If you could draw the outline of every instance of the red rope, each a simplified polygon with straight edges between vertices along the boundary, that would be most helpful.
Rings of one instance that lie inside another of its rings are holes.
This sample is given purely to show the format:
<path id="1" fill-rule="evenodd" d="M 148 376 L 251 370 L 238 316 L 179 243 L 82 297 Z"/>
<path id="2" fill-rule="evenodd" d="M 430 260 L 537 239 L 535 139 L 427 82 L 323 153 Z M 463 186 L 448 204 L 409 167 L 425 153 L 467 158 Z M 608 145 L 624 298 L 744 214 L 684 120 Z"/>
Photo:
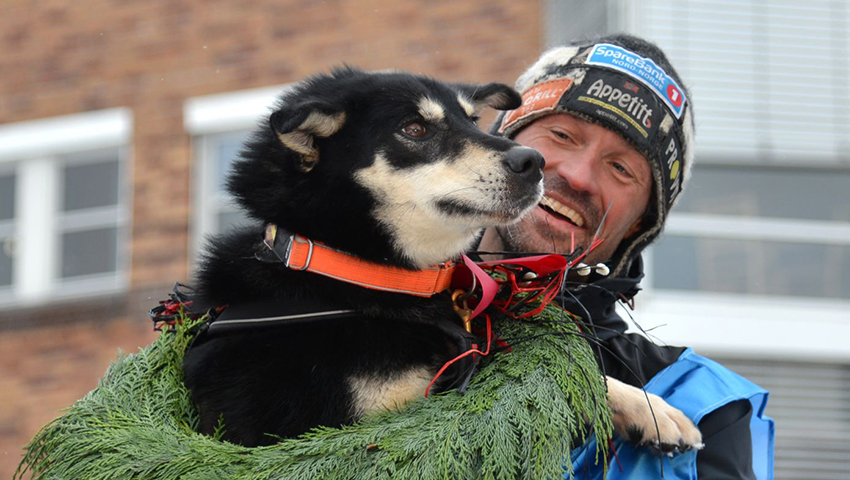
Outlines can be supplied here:
<path id="1" fill-rule="evenodd" d="M 426 388 L 425 395 L 426 399 L 428 397 L 430 390 L 433 385 L 445 371 L 447 369 L 456 362 L 470 355 L 479 354 L 483 357 L 489 356 L 492 340 L 491 321 L 489 315 L 483 314 L 486 321 L 486 332 L 487 346 L 484 352 L 479 351 L 476 344 L 472 348 L 445 363 L 436 374 Z"/>
<path id="2" fill-rule="evenodd" d="M 565 268 L 558 270 L 543 270 L 548 273 L 541 277 L 537 276 L 532 267 L 513 265 L 509 263 L 478 264 L 501 286 L 508 285 L 507 298 L 493 301 L 492 305 L 508 317 L 515 319 L 523 319 L 535 316 L 542 312 L 555 298 L 559 293 L 568 269 L 584 258 L 602 243 L 604 239 L 595 239 L 587 250 L 579 256 L 568 263 Z M 487 345 L 484 352 L 480 351 L 475 343 L 471 348 L 445 363 L 436 374 L 426 388 L 424 397 L 428 397 L 430 390 L 443 373 L 456 362 L 471 355 L 480 355 L 484 357 L 489 355 L 493 339 L 490 316 L 483 314 L 486 320 L 486 339 Z M 511 308 L 520 301 L 525 304 L 538 304 L 534 309 L 518 314 L 514 313 Z M 530 272 L 535 274 L 534 278 L 517 280 L 517 274 L 526 274 Z M 501 339 L 497 339 L 497 345 L 501 348 L 509 348 L 508 344 Z M 520 300 L 516 300 L 517 294 L 527 294 Z M 469 298 L 474 303 L 476 298 Z"/>
<path id="3" fill-rule="evenodd" d="M 616 448 L 613 442 L 611 437 L 608 437 L 608 443 L 611 450 L 614 454 L 614 455 L 615 460 L 620 471 L 621 472 L 625 471 L 619 459 Z"/>

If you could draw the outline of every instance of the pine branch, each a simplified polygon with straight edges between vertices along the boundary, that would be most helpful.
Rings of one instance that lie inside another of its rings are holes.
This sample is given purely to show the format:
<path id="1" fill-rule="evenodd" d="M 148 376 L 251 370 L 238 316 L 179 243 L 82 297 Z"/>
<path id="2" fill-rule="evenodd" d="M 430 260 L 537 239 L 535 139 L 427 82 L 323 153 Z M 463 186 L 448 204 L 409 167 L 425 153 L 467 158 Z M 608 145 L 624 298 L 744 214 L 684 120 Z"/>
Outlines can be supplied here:
<path id="1" fill-rule="evenodd" d="M 522 478 L 560 478 L 571 468 L 569 454 L 589 433 L 607 439 L 612 425 L 605 397 L 605 387 L 590 349 L 573 322 L 563 322 L 566 312 L 549 306 L 537 320 L 531 321 L 503 320 L 494 325 L 501 338 L 537 338 L 512 345 L 511 351 L 488 356 L 463 397 L 452 391 L 415 401 L 401 410 L 373 413 L 356 425 L 339 428 L 320 427 L 295 439 L 284 439 L 274 446 L 247 448 L 195 433 L 199 419 L 182 380 L 182 359 L 191 338 L 192 321 L 187 321 L 174 333 L 163 333 L 157 340 L 134 355 L 119 355 L 96 388 L 34 436 L 15 476 L 20 479 L 28 470 L 34 479 L 115 478 L 196 479 L 238 478 L 253 479 L 452 479 L 479 478 L 496 480 Z"/>

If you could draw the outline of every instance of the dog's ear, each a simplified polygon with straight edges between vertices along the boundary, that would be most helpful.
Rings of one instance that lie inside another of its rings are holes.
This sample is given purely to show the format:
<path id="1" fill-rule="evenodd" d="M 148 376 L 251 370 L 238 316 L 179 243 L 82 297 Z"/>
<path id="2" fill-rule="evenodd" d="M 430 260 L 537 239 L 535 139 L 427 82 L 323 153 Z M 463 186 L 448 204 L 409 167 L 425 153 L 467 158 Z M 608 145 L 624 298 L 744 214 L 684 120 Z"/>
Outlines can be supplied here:
<path id="1" fill-rule="evenodd" d="M 326 138 L 337 132 L 344 124 L 346 117 L 345 112 L 323 102 L 306 102 L 291 106 L 285 106 L 272 113 L 269 119 L 269 125 L 280 141 L 288 148 L 298 153 L 301 158 L 300 170 L 308 172 L 317 164 L 319 157 L 319 151 L 314 142 L 314 138 Z"/>
<path id="2" fill-rule="evenodd" d="M 515 90 L 507 85 L 499 83 L 489 83 L 482 85 L 460 85 L 458 86 L 462 94 L 474 103 L 476 110 L 486 107 L 493 108 L 499 110 L 512 110 L 522 106 L 522 96 Z"/>

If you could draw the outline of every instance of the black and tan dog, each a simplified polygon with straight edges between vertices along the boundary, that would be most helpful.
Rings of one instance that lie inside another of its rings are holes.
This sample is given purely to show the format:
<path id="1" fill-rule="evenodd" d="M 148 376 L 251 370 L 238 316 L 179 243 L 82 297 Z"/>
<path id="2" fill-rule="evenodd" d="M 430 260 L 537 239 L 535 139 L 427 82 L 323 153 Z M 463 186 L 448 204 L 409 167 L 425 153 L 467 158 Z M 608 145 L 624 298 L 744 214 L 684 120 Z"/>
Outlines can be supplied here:
<path id="1" fill-rule="evenodd" d="M 338 281 L 335 273 L 302 271 L 310 263 L 321 263 L 317 249 L 323 248 L 362 273 L 426 272 L 469 249 L 482 228 L 513 223 L 541 201 L 543 158 L 535 151 L 479 131 L 475 114 L 484 107 L 506 110 L 520 107 L 521 97 L 507 85 L 450 85 L 428 78 L 401 73 L 369 73 L 347 68 L 306 80 L 283 94 L 267 125 L 257 130 L 245 147 L 228 181 L 228 188 L 250 215 L 264 224 L 213 239 L 198 274 L 196 304 L 210 306 L 230 305 L 224 312 L 238 317 L 289 318 L 289 323 L 257 321 L 253 328 L 201 334 L 185 358 L 185 381 L 201 414 L 200 431 L 211 434 L 223 419 L 226 440 L 249 446 L 275 443 L 276 437 L 292 437 L 318 425 L 337 426 L 354 422 L 369 411 L 400 406 L 422 395 L 437 369 L 475 341 L 462 326 L 446 293 L 419 296 L 394 292 L 392 287 L 365 288 L 356 281 Z M 654 438 L 655 428 L 642 391 L 614 382 L 611 396 L 622 432 L 640 427 Z M 662 442 L 680 443 L 683 435 L 699 435 L 693 425 L 659 399 L 653 406 L 662 428 Z M 442 377 L 435 390 L 449 388 L 466 372 L 461 368 Z M 306 252 L 296 262 L 296 246 Z M 227 325 L 222 317 L 211 325 Z M 302 321 L 319 316 L 322 321 Z"/>

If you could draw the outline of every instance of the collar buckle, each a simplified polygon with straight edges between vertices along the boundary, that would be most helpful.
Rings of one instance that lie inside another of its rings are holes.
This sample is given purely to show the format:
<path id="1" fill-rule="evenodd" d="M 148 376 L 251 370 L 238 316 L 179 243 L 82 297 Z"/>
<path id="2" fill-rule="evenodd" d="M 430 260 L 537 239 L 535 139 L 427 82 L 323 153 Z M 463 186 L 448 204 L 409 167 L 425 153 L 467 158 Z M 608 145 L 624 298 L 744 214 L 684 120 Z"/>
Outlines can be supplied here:
<path id="1" fill-rule="evenodd" d="M 303 271 L 309 268 L 313 256 L 314 246 L 314 242 L 308 238 L 299 237 L 295 235 L 291 235 L 287 240 L 288 245 L 286 252 L 286 259 L 285 264 L 287 268 L 291 268 L 298 271 Z M 308 244 L 308 250 L 306 258 L 303 265 L 299 267 L 295 267 L 291 266 L 291 256 L 293 244 L 296 241 Z"/>
<path id="2" fill-rule="evenodd" d="M 282 230 L 279 231 L 276 225 L 271 223 L 266 225 L 262 243 L 264 248 L 261 247 L 255 254 L 255 258 L 266 263 L 283 263 L 289 267 L 291 253 L 295 235 Z M 281 234 L 289 234 L 285 236 Z"/>

